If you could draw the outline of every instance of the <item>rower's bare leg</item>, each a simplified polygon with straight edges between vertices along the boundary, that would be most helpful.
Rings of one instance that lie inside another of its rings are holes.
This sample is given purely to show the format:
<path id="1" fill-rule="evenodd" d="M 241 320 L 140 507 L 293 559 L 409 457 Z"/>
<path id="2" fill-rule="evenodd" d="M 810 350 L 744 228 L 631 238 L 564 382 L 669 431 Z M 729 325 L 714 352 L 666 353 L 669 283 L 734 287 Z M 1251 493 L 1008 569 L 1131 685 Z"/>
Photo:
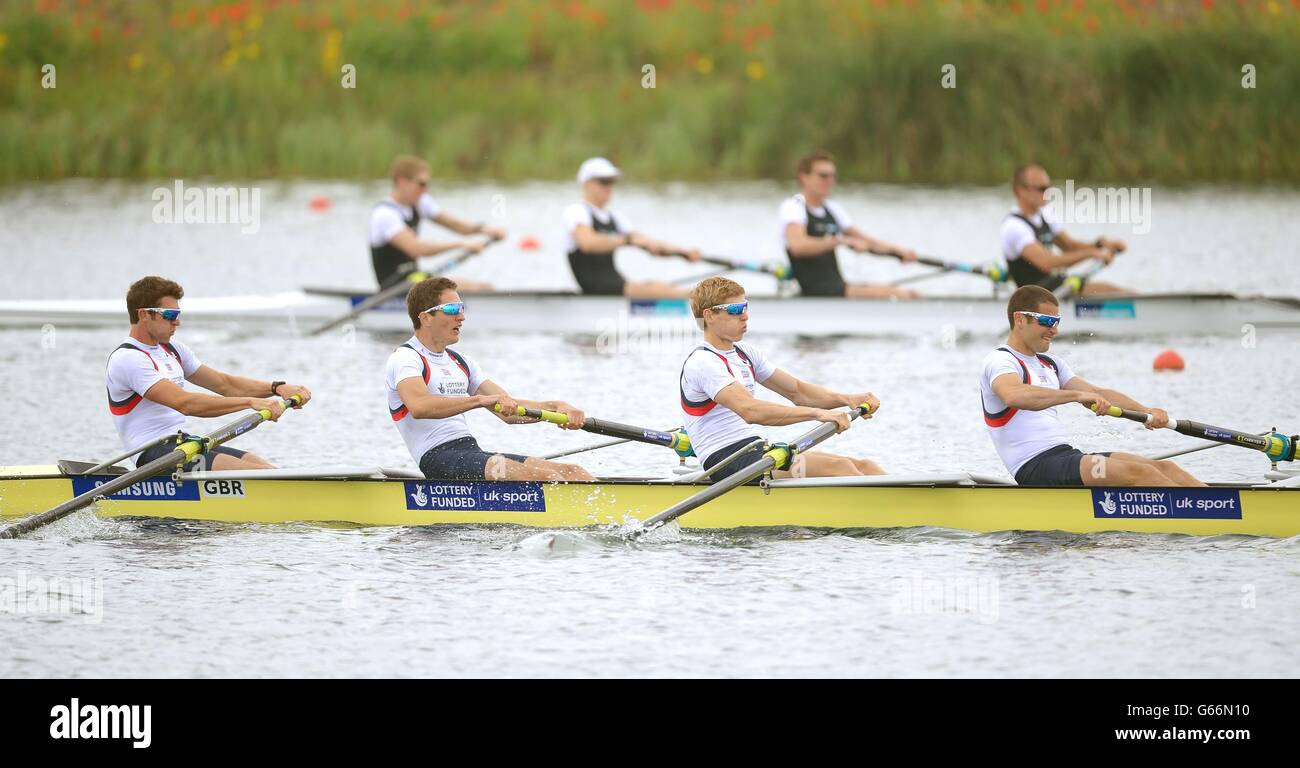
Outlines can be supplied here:
<path id="1" fill-rule="evenodd" d="M 681 287 L 670 283 L 662 282 L 625 282 L 623 293 L 626 298 L 640 299 L 686 298 L 690 292 Z"/>
<path id="2" fill-rule="evenodd" d="M 850 299 L 879 298 L 915 299 L 920 298 L 920 294 L 914 290 L 905 287 L 879 283 L 856 283 L 846 285 L 845 296 Z"/>
<path id="3" fill-rule="evenodd" d="M 1084 286 L 1081 295 L 1086 298 L 1091 297 L 1123 295 L 1132 295 L 1132 291 L 1123 287 L 1110 283 L 1094 281 L 1088 281 Z"/>
<path id="4" fill-rule="evenodd" d="M 1153 467 L 1170 481 L 1166 484 L 1189 487 L 1203 487 L 1207 485 L 1196 478 L 1171 461 L 1165 460 L 1154 460 L 1134 454 L 1123 452 L 1116 452 L 1111 455 L 1112 459 L 1117 457 L 1125 461 L 1143 464 Z"/>
<path id="5" fill-rule="evenodd" d="M 458 277 L 456 279 L 457 291 L 464 293 L 490 293 L 495 291 L 492 283 L 484 281 L 472 280 L 468 280 Z"/>
<path id="6" fill-rule="evenodd" d="M 799 455 L 795 460 L 796 466 L 792 466 L 791 470 L 774 472 L 772 477 L 780 479 L 795 477 L 831 477 L 885 474 L 884 470 L 876 463 L 868 459 L 859 459 L 819 452 L 810 452 Z"/>
<path id="7" fill-rule="evenodd" d="M 591 481 L 595 479 L 588 471 L 578 465 L 554 462 L 530 457 L 524 462 L 518 462 L 498 454 L 489 458 L 484 469 L 485 477 L 489 480 L 576 481 Z"/>
<path id="8" fill-rule="evenodd" d="M 257 470 L 274 469 L 274 466 L 258 455 L 251 453 L 245 453 L 243 457 L 238 458 L 225 454 L 218 453 L 212 456 L 209 467 L 213 471 L 246 470 Z"/>
<path id="9" fill-rule="evenodd" d="M 1156 487 L 1179 486 L 1204 486 L 1201 482 L 1168 461 L 1155 461 L 1129 453 L 1117 452 L 1108 458 L 1100 455 L 1085 455 L 1080 462 L 1080 476 L 1084 486 L 1149 486 Z"/>

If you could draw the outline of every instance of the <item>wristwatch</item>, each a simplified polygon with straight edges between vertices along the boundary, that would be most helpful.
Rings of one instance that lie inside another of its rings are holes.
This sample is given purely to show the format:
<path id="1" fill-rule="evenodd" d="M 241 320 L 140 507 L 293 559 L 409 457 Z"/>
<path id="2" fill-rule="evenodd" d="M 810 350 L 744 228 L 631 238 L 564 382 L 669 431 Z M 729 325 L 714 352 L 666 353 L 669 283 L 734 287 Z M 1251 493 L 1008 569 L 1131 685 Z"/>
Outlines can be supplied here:
<path id="1" fill-rule="evenodd" d="M 271 384 L 271 397 L 278 397 L 277 391 L 278 387 L 287 383 L 288 382 L 282 381 L 273 381 Z"/>

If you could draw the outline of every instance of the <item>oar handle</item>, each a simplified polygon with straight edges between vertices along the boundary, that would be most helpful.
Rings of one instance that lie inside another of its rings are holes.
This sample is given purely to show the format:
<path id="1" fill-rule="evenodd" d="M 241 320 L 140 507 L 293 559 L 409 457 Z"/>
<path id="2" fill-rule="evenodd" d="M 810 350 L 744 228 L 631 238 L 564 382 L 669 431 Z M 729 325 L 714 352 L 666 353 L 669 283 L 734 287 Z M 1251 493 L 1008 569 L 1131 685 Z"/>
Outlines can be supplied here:
<path id="1" fill-rule="evenodd" d="M 785 280 L 791 278 L 791 268 L 787 265 L 735 259 L 719 256 L 706 255 L 701 257 L 700 261 L 730 268 L 736 270 L 751 271 L 770 275 L 780 280 Z M 685 254 L 674 254 L 680 256 Z"/>
<path id="2" fill-rule="evenodd" d="M 589 417 L 584 420 L 583 431 L 613 437 L 617 437 L 639 442 L 670 448 L 683 457 L 688 457 L 694 455 L 689 438 L 684 430 L 679 429 L 668 432 L 650 429 Z M 547 410 L 531 409 L 517 405 L 516 412 L 517 416 L 537 419 L 551 424 L 564 425 L 569 421 L 567 414 Z M 499 403 L 495 408 L 499 412 L 503 411 Z"/>
<path id="3" fill-rule="evenodd" d="M 997 283 L 1005 282 L 1010 278 L 1007 270 L 997 265 L 980 265 L 947 260 L 932 256 L 918 255 L 915 261 L 919 264 L 934 267 L 946 272 L 959 272 L 984 276 Z M 895 258 L 901 261 L 903 257 L 896 253 L 871 251 L 873 255 L 887 256 Z"/>

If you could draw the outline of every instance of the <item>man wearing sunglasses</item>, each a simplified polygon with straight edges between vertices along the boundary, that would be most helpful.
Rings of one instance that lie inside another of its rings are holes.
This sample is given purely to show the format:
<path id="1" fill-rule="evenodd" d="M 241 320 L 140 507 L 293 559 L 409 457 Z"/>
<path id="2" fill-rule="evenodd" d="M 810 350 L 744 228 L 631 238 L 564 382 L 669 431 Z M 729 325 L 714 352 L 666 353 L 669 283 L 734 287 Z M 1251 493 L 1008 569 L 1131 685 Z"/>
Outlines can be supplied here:
<path id="1" fill-rule="evenodd" d="M 1006 344 L 989 354 L 982 363 L 981 396 L 985 423 L 997 452 L 1019 485 L 1035 486 L 1198 486 L 1203 484 L 1170 461 L 1157 461 L 1124 452 L 1086 454 L 1071 445 L 1058 415 L 1058 407 L 1071 402 L 1094 408 L 1100 417 L 1113 405 L 1154 415 L 1146 427 L 1153 430 L 1168 425 L 1168 414 L 1160 408 L 1149 408 L 1116 390 L 1101 388 L 1076 375 L 1059 355 L 1046 355 L 1061 323 L 1059 302 L 1051 292 L 1041 286 L 1022 286 L 1013 293 L 1006 308 L 1010 331 Z"/>
<path id="2" fill-rule="evenodd" d="M 895 256 L 903 262 L 915 261 L 915 251 L 870 236 L 855 226 L 844 208 L 830 198 L 835 185 L 836 169 L 833 157 L 829 153 L 817 151 L 801 158 L 797 166 L 797 176 L 801 192 L 783 201 L 778 213 L 782 228 L 783 244 L 802 295 L 856 298 L 916 298 L 920 295 L 911 289 L 880 283 L 846 283 L 840 271 L 836 248 L 845 244 L 857 252 Z"/>
<path id="3" fill-rule="evenodd" d="M 283 400 L 300 394 L 303 406 L 312 398 L 307 387 L 278 381 L 262 381 L 222 372 L 202 363 L 188 346 L 172 337 L 182 321 L 179 303 L 184 291 L 176 282 L 152 275 L 134 282 L 125 297 L 131 324 L 129 336 L 110 355 L 105 376 L 110 411 L 124 448 L 132 449 L 184 430 L 187 416 L 207 418 L 221 416 L 247 409 L 269 409 L 276 420 L 284 412 Z M 208 470 L 268 469 L 273 466 L 257 455 L 228 446 L 219 446 L 194 460 L 187 468 L 192 469 L 205 462 Z M 171 452 L 177 439 L 155 445 L 138 454 L 135 460 L 137 467 Z M 187 382 L 217 393 L 212 396 L 187 389 Z"/>
<path id="4" fill-rule="evenodd" d="M 466 318 L 466 305 L 457 292 L 457 284 L 446 277 L 429 278 L 411 287 L 406 301 L 415 334 L 391 354 L 385 371 L 389 414 L 410 453 L 426 478 L 473 480 L 585 481 L 594 479 L 584 468 L 515 454 L 489 452 L 481 449 L 469 430 L 464 413 L 481 407 L 509 424 L 531 423 L 537 420 L 515 415 L 517 406 L 561 412 L 569 417 L 565 429 L 580 429 L 584 422 L 584 413 L 563 401 L 535 401 L 512 398 L 501 386 L 488 379 L 476 363 L 450 347 L 459 341 L 461 328 Z"/>
<path id="5" fill-rule="evenodd" d="M 1123 241 L 1099 237 L 1093 244 L 1077 240 L 1067 234 L 1055 212 L 1047 203 L 1046 194 L 1051 187 L 1051 181 L 1046 171 L 1038 165 L 1026 165 L 1015 169 L 1012 185 L 1017 204 L 1003 220 L 1000 231 L 1001 250 L 1011 277 L 1018 286 L 1039 285 L 1053 292 L 1067 280 L 1066 268 L 1089 259 L 1096 259 L 1109 265 L 1127 247 Z M 1089 280 L 1084 282 L 1081 295 L 1085 297 L 1129 293 L 1125 288 L 1099 281 Z"/>
<path id="6" fill-rule="evenodd" d="M 458 248 L 477 253 L 484 248 L 489 240 L 455 240 L 438 242 L 419 239 L 417 235 L 420 221 L 426 218 L 461 235 L 482 235 L 489 239 L 505 239 L 505 230 L 460 218 L 440 208 L 427 191 L 430 183 L 430 166 L 420 158 L 404 155 L 395 159 L 390 172 L 393 184 L 389 197 L 372 208 L 369 224 L 369 242 L 376 279 L 382 288 L 398 278 L 399 271 L 403 266 L 424 256 L 431 256 Z M 461 280 L 462 288 L 467 291 L 490 291 L 492 286 L 487 282 Z"/>
<path id="7" fill-rule="evenodd" d="M 650 281 L 627 281 L 615 267 L 614 251 L 621 246 L 636 246 L 656 256 L 678 256 L 697 262 L 702 256 L 697 248 L 680 246 L 657 240 L 633 230 L 629 219 L 607 207 L 621 172 L 608 160 L 602 157 L 593 157 L 582 163 L 577 175 L 583 199 L 565 209 L 563 216 L 567 242 L 566 250 L 574 277 L 582 293 L 590 295 L 623 296 L 631 298 L 680 298 L 686 295 L 685 290 L 671 283 Z"/>
<path id="8" fill-rule="evenodd" d="M 841 393 L 804 381 L 773 365 L 754 345 L 740 343 L 747 330 L 748 306 L 743 287 L 726 277 L 710 277 L 697 284 L 689 296 L 693 312 L 704 333 L 704 343 L 687 355 L 680 376 L 680 401 L 691 443 L 705 470 L 710 469 L 760 436 L 752 425 L 782 426 L 811 421 L 833 422 L 839 432 L 849 427 L 848 413 L 834 408 L 871 403 L 873 415 L 879 408 L 879 400 L 869 392 L 850 394 Z M 773 477 L 813 477 L 885 474 L 875 462 L 819 452 L 802 453 L 789 470 L 773 472 Z M 715 482 L 761 459 L 762 451 L 751 449 L 710 476 Z M 791 406 L 758 399 L 754 394 L 757 383 L 795 403 Z"/>

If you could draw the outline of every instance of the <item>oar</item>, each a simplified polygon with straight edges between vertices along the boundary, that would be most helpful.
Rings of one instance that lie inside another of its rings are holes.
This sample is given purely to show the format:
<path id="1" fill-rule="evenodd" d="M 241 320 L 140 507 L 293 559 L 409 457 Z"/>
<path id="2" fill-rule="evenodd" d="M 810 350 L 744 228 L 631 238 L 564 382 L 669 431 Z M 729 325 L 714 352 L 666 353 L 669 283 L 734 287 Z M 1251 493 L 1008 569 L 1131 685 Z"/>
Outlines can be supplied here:
<path id="1" fill-rule="evenodd" d="M 951 272 L 957 272 L 983 276 L 997 283 L 1006 282 L 1009 278 L 1009 273 L 1003 268 L 997 265 L 978 265 L 961 262 L 951 261 L 935 257 L 921 255 L 916 258 L 915 263 L 937 268 L 940 273 L 929 273 L 925 275 L 915 276 L 893 283 L 897 285 L 905 281 L 913 281 Z M 873 255 L 890 256 L 902 260 L 902 256 L 892 253 L 884 253 L 872 251 Z"/>
<path id="2" fill-rule="evenodd" d="M 441 263 L 436 269 L 426 273 L 416 270 L 414 262 L 402 266 L 398 274 L 391 283 L 355 306 L 351 311 L 324 324 L 309 332 L 308 336 L 317 336 L 340 326 L 362 315 L 375 307 L 407 292 L 411 284 L 420 282 L 429 277 L 443 274 L 481 252 L 465 250 Z M 488 240 L 484 248 L 497 240 Z"/>
<path id="3" fill-rule="evenodd" d="M 1145 458 L 1156 461 L 1166 460 L 1214 448 L 1222 447 L 1225 443 L 1212 442 L 1191 448 L 1168 452 L 1154 456 L 1149 456 Z M 1267 436 L 1272 434 L 1272 430 L 1259 433 L 1256 433 L 1262 436 Z"/>
<path id="4" fill-rule="evenodd" d="M 596 450 L 632 442 L 626 438 L 620 438 L 582 447 L 575 448 L 548 454 L 538 457 L 544 460 L 551 460 L 567 456 Z"/>
<path id="5" fill-rule="evenodd" d="M 688 435 L 680 428 L 670 432 L 648 429 L 589 417 L 585 419 L 582 430 L 591 433 L 670 448 L 683 457 L 694 456 Z M 562 425 L 568 422 L 568 415 L 552 411 L 531 409 L 518 405 L 516 415 Z"/>
<path id="6" fill-rule="evenodd" d="M 84 471 L 80 474 L 91 475 L 96 474 L 113 465 L 117 462 L 136 455 L 158 444 L 175 439 L 179 436 L 184 437 L 183 431 L 178 433 L 165 435 L 154 440 L 110 458 Z"/>
<path id="7" fill-rule="evenodd" d="M 770 275 L 779 280 L 791 279 L 792 274 L 789 265 L 776 263 L 768 263 L 730 258 L 730 257 L 711 255 L 702 255 L 698 261 L 728 268 L 725 271 L 748 271 Z M 668 255 L 686 258 L 684 253 L 675 252 Z"/>
<path id="8" fill-rule="evenodd" d="M 806 451 L 821 442 L 836 434 L 836 424 L 829 422 L 824 422 L 792 443 L 788 444 L 781 443 L 773 445 L 764 452 L 760 460 L 740 470 L 702 491 L 646 520 L 637 535 L 642 534 L 673 520 L 732 490 L 749 482 L 772 470 L 787 467 L 798 454 Z M 851 421 L 870 412 L 870 406 L 864 403 L 848 413 Z"/>
<path id="9" fill-rule="evenodd" d="M 1213 426 L 1194 421 L 1170 419 L 1167 428 L 1189 436 L 1224 444 L 1235 445 L 1265 453 L 1273 462 L 1284 461 L 1295 461 L 1300 455 L 1300 440 L 1275 432 L 1259 435 L 1228 428 Z M 1112 406 L 1107 412 L 1109 416 L 1123 418 L 1145 424 L 1154 417 L 1149 414 Z"/>
<path id="10" fill-rule="evenodd" d="M 710 277 L 724 275 L 732 270 L 722 269 L 700 274 L 692 274 L 673 279 L 669 282 L 676 284 L 692 283 L 706 279 Z"/>
<path id="11" fill-rule="evenodd" d="M 187 463 L 196 456 L 246 433 L 272 417 L 270 409 L 262 409 L 231 422 L 217 430 L 207 437 L 193 437 L 179 444 L 174 450 L 163 456 L 92 489 L 50 510 L 32 515 L 0 530 L 0 539 L 11 539 L 56 521 L 93 503 L 97 498 L 104 497 L 133 485 L 138 481 L 154 475 L 166 469 Z M 283 402 L 286 409 L 302 401 L 298 394 Z"/>
<path id="12" fill-rule="evenodd" d="M 704 255 L 699 261 L 725 267 L 732 270 L 756 272 L 769 275 L 779 280 L 785 280 L 791 278 L 791 270 L 789 265 L 776 263 L 766 263 L 754 261 L 741 260 L 718 256 Z"/>

